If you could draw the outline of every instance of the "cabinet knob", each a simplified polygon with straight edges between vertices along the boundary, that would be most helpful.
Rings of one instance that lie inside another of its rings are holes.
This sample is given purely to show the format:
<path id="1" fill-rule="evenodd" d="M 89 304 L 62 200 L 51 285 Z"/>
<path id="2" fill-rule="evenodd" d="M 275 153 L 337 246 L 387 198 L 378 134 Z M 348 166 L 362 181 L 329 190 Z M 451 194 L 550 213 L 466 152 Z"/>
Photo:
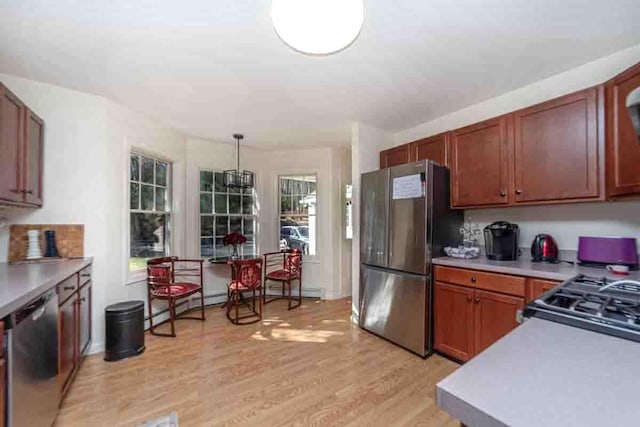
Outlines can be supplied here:
<path id="1" fill-rule="evenodd" d="M 471 282 L 474 283 L 478 282 L 477 281 L 477 278 L 474 276 L 471 277 Z"/>
<path id="2" fill-rule="evenodd" d="M 501 191 L 500 194 L 501 197 L 506 197 L 506 193 L 503 191 Z"/>
<path id="3" fill-rule="evenodd" d="M 16 189 L 10 189 L 9 191 L 13 193 L 17 193 L 16 194 L 20 193 L 20 190 Z"/>
<path id="4" fill-rule="evenodd" d="M 480 303 L 479 297 L 478 299 L 476 296 L 475 301 L 475 303 L 478 304 Z"/>
<path id="5" fill-rule="evenodd" d="M 467 301 L 470 302 L 472 301 L 472 297 L 471 296 L 467 296 Z"/>
<path id="6" fill-rule="evenodd" d="M 81 303 L 82 302 L 85 302 L 86 301 L 86 297 L 84 297 L 80 298 Z"/>
<path id="7" fill-rule="evenodd" d="M 516 189 L 515 192 L 516 195 L 518 195 L 522 194 L 522 190 L 520 189 Z"/>

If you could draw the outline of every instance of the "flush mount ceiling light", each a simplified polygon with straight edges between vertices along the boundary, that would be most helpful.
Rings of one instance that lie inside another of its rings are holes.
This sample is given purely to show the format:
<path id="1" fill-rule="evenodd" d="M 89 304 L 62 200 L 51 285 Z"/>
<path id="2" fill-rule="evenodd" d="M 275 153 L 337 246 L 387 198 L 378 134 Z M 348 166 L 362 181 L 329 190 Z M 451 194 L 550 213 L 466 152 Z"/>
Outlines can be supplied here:
<path id="1" fill-rule="evenodd" d="M 363 0 L 273 0 L 271 12 L 274 29 L 280 38 L 290 47 L 303 53 L 314 55 L 328 55 L 339 51 L 350 45 L 358 36 L 362 27 L 364 16 Z"/>

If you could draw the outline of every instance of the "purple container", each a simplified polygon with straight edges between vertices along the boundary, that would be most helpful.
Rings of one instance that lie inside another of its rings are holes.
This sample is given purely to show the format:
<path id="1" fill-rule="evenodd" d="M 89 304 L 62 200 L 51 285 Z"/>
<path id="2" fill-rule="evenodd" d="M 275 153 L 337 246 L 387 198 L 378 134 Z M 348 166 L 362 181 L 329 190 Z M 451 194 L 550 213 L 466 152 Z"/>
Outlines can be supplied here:
<path id="1" fill-rule="evenodd" d="M 633 269 L 638 268 L 638 255 L 636 242 L 636 238 L 614 237 L 590 237 L 580 236 L 579 241 L 577 259 L 583 264 L 594 264 L 598 265 L 619 264 L 626 265 Z"/>

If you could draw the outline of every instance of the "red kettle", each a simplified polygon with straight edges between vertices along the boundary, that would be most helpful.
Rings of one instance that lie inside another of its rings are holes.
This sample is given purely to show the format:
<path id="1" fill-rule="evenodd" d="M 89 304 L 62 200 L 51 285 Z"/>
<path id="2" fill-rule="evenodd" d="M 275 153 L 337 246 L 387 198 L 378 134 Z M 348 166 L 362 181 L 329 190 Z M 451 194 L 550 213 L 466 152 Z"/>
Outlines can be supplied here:
<path id="1" fill-rule="evenodd" d="M 534 238 L 531 248 L 532 262 L 541 262 L 558 263 L 558 245 L 552 236 L 547 234 L 539 234 Z"/>

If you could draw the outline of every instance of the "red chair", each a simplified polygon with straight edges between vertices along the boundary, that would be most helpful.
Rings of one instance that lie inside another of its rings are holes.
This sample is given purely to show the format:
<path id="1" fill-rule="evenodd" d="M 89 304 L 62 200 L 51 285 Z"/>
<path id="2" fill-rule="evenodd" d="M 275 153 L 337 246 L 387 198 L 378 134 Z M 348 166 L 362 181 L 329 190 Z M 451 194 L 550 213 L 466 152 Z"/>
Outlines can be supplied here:
<path id="1" fill-rule="evenodd" d="M 272 302 L 279 299 L 288 299 L 288 309 L 290 310 L 301 305 L 302 301 L 302 252 L 295 249 L 287 249 L 276 252 L 264 254 L 265 264 L 265 287 L 263 296 L 264 304 Z M 269 288 L 268 281 L 278 282 L 282 289 L 282 296 L 273 298 L 269 300 L 266 299 L 266 293 Z M 292 288 L 296 282 L 298 286 L 298 298 L 292 297 Z M 287 292 L 285 296 L 285 287 Z M 294 305 L 291 303 L 297 301 Z"/>
<path id="2" fill-rule="evenodd" d="M 176 257 L 164 257 L 147 260 L 148 307 L 149 313 L 150 331 L 153 335 L 175 337 L 175 320 L 186 319 L 205 320 L 203 286 L 203 259 L 180 259 Z M 154 331 L 152 301 L 157 299 L 166 300 L 168 304 L 171 334 L 158 333 Z M 188 297 L 200 292 L 201 312 L 201 317 L 176 316 L 176 302 L 180 299 Z M 188 280 L 195 280 L 195 283 Z"/>
<path id="3" fill-rule="evenodd" d="M 228 261 L 232 268 L 232 279 L 228 286 L 228 295 L 226 307 L 227 311 L 227 317 L 233 324 L 240 325 L 256 323 L 262 319 L 262 269 L 263 263 L 262 259 L 256 258 L 256 259 Z M 239 311 L 239 306 L 245 304 L 251 311 L 249 315 L 240 316 Z M 243 292 L 252 292 L 252 301 L 251 305 L 247 304 L 243 296 Z M 233 308 L 235 312 L 235 317 L 230 316 Z M 256 296 L 258 301 L 258 310 L 256 310 Z M 248 322 L 242 320 L 254 318 Z"/>

